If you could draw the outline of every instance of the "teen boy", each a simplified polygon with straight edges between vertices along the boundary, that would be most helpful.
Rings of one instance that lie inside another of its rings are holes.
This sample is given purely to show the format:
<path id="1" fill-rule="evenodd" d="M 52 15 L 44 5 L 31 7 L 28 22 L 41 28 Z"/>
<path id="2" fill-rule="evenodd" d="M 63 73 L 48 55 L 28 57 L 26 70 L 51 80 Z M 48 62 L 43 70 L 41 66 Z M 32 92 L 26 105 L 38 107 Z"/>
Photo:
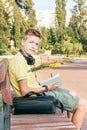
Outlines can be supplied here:
<path id="1" fill-rule="evenodd" d="M 58 98 L 62 103 L 65 110 L 69 112 L 68 116 L 71 120 L 76 126 L 78 129 L 79 130 L 80 130 L 85 114 L 85 102 L 77 96 L 72 94 L 73 93 L 68 90 L 61 88 L 58 87 L 58 83 L 54 83 L 47 86 L 44 86 L 42 87 L 37 83 L 33 74 L 31 71 L 31 65 L 34 64 L 35 61 L 33 57 L 31 56 L 35 53 L 38 48 L 40 44 L 41 38 L 42 37 L 39 31 L 35 29 L 29 29 L 27 30 L 26 30 L 25 34 L 22 40 L 21 41 L 21 48 L 18 52 L 9 62 L 9 71 L 10 81 L 12 86 L 14 90 L 18 96 L 23 96 L 28 93 L 28 92 L 33 91 L 40 93 L 41 93 L 45 92 L 47 95 L 51 95 L 55 97 L 56 99 Z"/>

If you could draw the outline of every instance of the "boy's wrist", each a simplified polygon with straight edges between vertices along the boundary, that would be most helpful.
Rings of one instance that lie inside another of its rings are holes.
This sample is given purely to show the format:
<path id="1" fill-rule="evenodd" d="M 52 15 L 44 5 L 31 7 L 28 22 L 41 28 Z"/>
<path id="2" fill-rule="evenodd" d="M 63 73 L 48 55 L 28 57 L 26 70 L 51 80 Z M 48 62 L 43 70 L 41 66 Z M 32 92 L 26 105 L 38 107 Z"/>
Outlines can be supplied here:
<path id="1" fill-rule="evenodd" d="M 48 90 L 48 86 L 46 85 L 41 86 L 45 88 L 44 92 L 47 92 Z"/>

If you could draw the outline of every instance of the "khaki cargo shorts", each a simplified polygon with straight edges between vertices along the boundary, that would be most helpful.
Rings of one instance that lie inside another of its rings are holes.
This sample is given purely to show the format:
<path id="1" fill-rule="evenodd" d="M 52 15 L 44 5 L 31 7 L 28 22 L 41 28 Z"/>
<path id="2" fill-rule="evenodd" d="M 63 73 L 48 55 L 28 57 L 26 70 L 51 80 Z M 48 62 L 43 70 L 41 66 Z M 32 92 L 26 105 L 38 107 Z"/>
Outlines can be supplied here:
<path id="1" fill-rule="evenodd" d="M 73 96 L 71 95 L 69 90 L 61 88 L 55 88 L 57 89 L 50 91 L 46 92 L 45 91 L 46 95 L 50 95 L 54 97 L 60 101 L 63 105 L 64 110 L 74 113 L 75 110 L 79 102 L 79 97 L 77 96 Z M 60 108 L 60 104 L 58 103 L 57 107 Z"/>

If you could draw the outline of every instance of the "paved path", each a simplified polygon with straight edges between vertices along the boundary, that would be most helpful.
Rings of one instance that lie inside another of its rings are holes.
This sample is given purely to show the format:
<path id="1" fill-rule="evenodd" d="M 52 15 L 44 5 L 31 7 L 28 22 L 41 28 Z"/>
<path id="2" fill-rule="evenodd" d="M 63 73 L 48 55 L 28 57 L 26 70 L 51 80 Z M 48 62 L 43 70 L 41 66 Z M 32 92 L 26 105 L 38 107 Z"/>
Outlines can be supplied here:
<path id="1" fill-rule="evenodd" d="M 81 96 L 86 99 L 87 99 L 87 61 L 80 62 L 79 60 L 79 62 L 69 63 L 70 64 L 61 65 L 57 67 L 53 68 L 46 68 L 42 70 L 37 71 L 37 75 L 40 82 L 41 81 L 44 79 L 44 80 L 50 77 L 50 73 L 52 73 L 54 76 L 57 72 L 58 73 L 61 75 L 62 82 L 62 86 L 60 87 L 64 87 L 74 91 L 80 96 Z M 82 126 L 81 130 L 87 130 L 87 115 L 86 113 L 85 119 Z"/>

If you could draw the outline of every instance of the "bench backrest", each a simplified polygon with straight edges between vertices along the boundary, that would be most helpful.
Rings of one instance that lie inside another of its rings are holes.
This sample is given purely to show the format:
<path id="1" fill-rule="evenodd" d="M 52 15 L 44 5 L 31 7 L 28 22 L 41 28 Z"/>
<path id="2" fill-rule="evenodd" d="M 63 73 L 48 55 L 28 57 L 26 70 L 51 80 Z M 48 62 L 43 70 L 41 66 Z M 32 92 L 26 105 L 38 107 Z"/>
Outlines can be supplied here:
<path id="1" fill-rule="evenodd" d="M 4 59 L 0 61 L 0 88 L 2 96 L 3 101 L 9 105 L 12 105 L 12 98 L 11 94 L 10 83 L 8 75 L 8 59 Z"/>

